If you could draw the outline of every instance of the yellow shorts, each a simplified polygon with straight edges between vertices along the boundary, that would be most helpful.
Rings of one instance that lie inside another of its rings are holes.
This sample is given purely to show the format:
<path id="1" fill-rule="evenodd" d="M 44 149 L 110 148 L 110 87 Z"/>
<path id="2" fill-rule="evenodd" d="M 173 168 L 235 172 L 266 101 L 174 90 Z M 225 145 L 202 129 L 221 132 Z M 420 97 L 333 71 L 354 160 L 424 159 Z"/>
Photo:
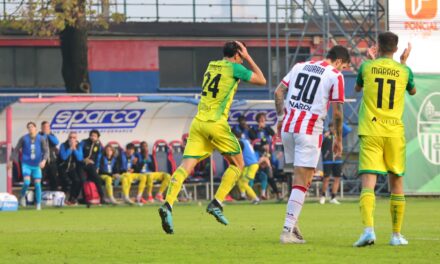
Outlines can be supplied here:
<path id="1" fill-rule="evenodd" d="M 147 176 L 150 177 L 151 181 L 163 181 L 167 175 L 169 175 L 168 173 L 162 172 L 151 172 L 147 173 Z"/>
<path id="2" fill-rule="evenodd" d="M 238 141 L 227 122 L 222 120 L 209 122 L 201 121 L 195 118 L 194 118 L 191 125 L 187 142 L 184 153 L 184 158 L 196 158 L 201 160 L 207 157 L 216 149 L 223 155 L 236 155 L 241 153 L 241 148 Z"/>
<path id="3" fill-rule="evenodd" d="M 392 173 L 402 177 L 405 172 L 406 153 L 405 152 L 406 144 L 404 136 L 400 137 L 391 137 L 369 136 L 360 136 L 359 168 L 359 174 L 367 173 L 378 174 L 385 174 Z"/>

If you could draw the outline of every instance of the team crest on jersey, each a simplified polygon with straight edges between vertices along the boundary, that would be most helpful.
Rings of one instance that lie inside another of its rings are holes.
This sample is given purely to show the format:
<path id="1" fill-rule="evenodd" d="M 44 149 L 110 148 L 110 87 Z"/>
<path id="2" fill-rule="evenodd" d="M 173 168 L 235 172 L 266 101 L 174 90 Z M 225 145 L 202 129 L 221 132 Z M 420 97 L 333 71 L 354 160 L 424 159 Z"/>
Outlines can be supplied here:
<path id="1" fill-rule="evenodd" d="M 435 92 L 437 93 L 432 93 L 426 97 L 421 106 L 419 111 L 418 118 L 418 138 L 420 146 L 426 159 L 433 164 L 440 165 L 440 92 Z"/>

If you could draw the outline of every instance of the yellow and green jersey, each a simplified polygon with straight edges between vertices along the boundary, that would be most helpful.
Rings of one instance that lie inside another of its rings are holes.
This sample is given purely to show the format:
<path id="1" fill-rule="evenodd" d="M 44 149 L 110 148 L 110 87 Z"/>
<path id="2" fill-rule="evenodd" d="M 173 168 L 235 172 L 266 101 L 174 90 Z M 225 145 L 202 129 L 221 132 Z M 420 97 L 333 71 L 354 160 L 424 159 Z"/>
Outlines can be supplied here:
<path id="1" fill-rule="evenodd" d="M 413 74 L 410 68 L 395 61 L 393 59 L 380 57 L 378 59 L 366 61 L 361 65 L 357 78 L 357 85 L 363 87 L 363 95 L 359 112 L 359 124 L 358 135 L 390 137 L 400 137 L 404 135 L 404 125 L 402 119 L 404 108 L 404 103 L 405 91 L 409 91 L 415 87 Z"/>
<path id="2" fill-rule="evenodd" d="M 198 111 L 196 118 L 202 121 L 212 121 L 223 120 L 227 121 L 229 112 L 238 84 L 240 80 L 249 81 L 252 75 L 252 71 L 246 69 L 243 65 L 231 62 L 227 60 L 219 60 L 217 61 L 211 61 L 208 66 L 204 76 L 202 87 L 201 99 L 198 105 Z"/>

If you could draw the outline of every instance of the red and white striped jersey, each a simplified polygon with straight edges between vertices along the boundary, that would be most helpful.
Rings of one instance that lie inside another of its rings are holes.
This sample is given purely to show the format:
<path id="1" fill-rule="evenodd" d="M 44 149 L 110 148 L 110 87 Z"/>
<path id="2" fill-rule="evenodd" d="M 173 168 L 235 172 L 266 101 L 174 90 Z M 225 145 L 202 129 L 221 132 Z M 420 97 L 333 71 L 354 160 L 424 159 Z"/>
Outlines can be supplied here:
<path id="1" fill-rule="evenodd" d="M 286 132 L 302 134 L 322 134 L 323 130 L 323 124 L 326 117 L 330 101 L 344 103 L 344 79 L 342 74 L 332 66 L 324 61 L 310 61 L 296 64 L 288 74 L 284 77 L 282 81 L 288 88 L 288 93 L 285 102 L 285 115 L 284 117 L 282 131 Z"/>

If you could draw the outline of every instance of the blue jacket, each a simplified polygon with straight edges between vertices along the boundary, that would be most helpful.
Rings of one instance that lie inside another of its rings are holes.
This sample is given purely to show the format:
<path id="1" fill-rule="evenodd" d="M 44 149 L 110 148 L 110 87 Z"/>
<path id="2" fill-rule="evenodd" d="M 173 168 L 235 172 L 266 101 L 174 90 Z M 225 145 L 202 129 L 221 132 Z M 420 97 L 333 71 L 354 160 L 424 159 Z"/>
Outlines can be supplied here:
<path id="1" fill-rule="evenodd" d="M 38 133 L 33 141 L 29 134 L 24 135 L 26 136 L 21 137 L 17 144 L 17 145 L 11 158 L 13 160 L 18 160 L 18 153 L 21 148 L 22 154 L 22 160 L 21 158 L 22 163 L 31 166 L 38 166 L 40 162 L 49 158 L 49 150 L 46 142 L 43 137 L 41 137 Z"/>
<path id="2" fill-rule="evenodd" d="M 151 154 L 148 155 L 148 157 L 143 157 L 145 156 L 141 154 L 143 153 L 138 152 L 136 155 L 138 159 L 137 165 L 135 171 L 138 173 L 143 173 L 154 172 L 155 170 L 155 166 Z"/>
<path id="3" fill-rule="evenodd" d="M 131 155 L 133 156 L 127 157 L 126 153 L 122 153 L 118 156 L 120 156 L 120 161 L 119 159 L 120 165 L 120 173 L 122 173 L 126 172 L 130 169 L 135 169 L 135 166 L 134 161 L 136 157 L 136 155 L 135 154 Z"/>
<path id="4" fill-rule="evenodd" d="M 109 160 L 104 154 L 101 158 L 99 165 L 99 174 L 102 175 L 110 175 L 110 176 L 114 174 L 119 173 L 119 163 L 116 156 L 112 156 Z"/>
<path id="5" fill-rule="evenodd" d="M 94 165 L 97 169 L 99 167 L 99 163 L 102 155 L 102 148 L 100 142 L 98 141 L 94 143 L 89 139 L 84 139 L 86 140 L 82 140 L 80 144 L 83 151 L 83 155 L 84 159 L 89 158 L 93 160 L 94 161 Z"/>
<path id="6" fill-rule="evenodd" d="M 72 151 L 70 148 L 70 145 L 68 141 L 67 141 L 62 144 L 61 143 L 59 155 L 62 161 L 67 161 L 71 158 L 75 161 L 79 162 L 83 161 L 83 151 L 81 145 L 82 144 L 77 144 L 77 149 Z"/>

